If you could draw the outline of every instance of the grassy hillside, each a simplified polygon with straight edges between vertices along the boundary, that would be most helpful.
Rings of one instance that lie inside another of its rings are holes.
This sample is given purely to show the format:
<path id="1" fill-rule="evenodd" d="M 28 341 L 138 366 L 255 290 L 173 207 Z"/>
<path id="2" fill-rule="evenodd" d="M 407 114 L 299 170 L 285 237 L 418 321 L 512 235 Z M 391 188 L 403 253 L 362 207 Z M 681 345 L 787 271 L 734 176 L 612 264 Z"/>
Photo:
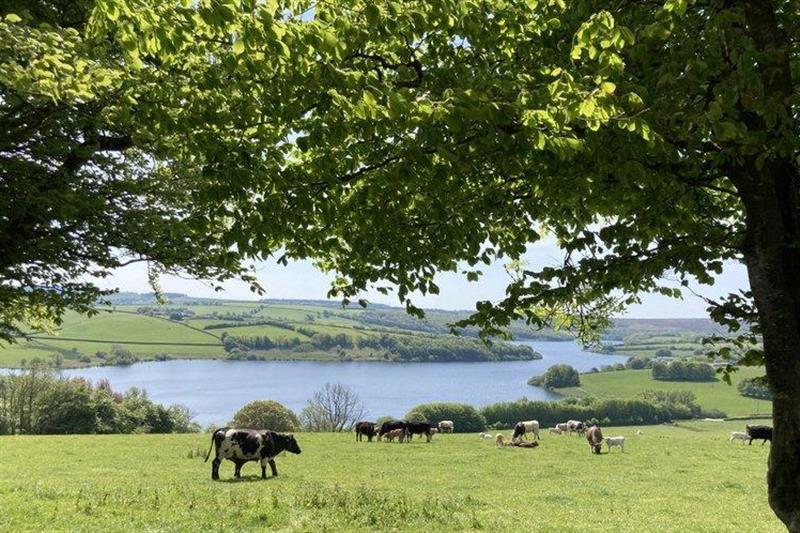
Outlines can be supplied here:
<path id="1" fill-rule="evenodd" d="M 89 365 L 130 363 L 139 360 L 183 358 L 222 358 L 322 360 L 434 360 L 519 359 L 535 355 L 514 353 L 511 346 L 504 350 L 490 349 L 470 339 L 456 339 L 447 332 L 430 332 L 404 327 L 403 323 L 382 325 L 363 321 L 365 310 L 347 309 L 322 303 L 315 305 L 305 302 L 251 302 L 198 299 L 177 295 L 166 305 L 147 304 L 142 296 L 127 294 L 120 297 L 121 302 L 130 302 L 103 309 L 97 316 L 89 317 L 68 313 L 61 328 L 53 332 L 31 332 L 32 338 L 0 349 L 0 366 L 19 367 L 38 359 L 66 368 Z M 390 343 L 366 346 L 359 345 L 360 340 L 381 338 L 384 334 L 401 340 L 413 335 L 416 340 L 413 349 L 401 352 Z M 266 346 L 262 339 L 267 339 L 272 343 Z"/>
<path id="2" fill-rule="evenodd" d="M 667 390 L 690 390 L 696 395 L 698 403 L 706 409 L 718 409 L 723 411 L 729 416 L 748 416 L 755 413 L 765 414 L 771 413 L 771 402 L 764 400 L 758 400 L 741 396 L 735 386 L 743 379 L 763 375 L 765 371 L 761 368 L 742 368 L 732 376 L 732 387 L 721 381 L 707 382 L 692 382 L 662 381 L 652 379 L 650 370 L 630 370 L 606 372 L 581 375 L 581 386 L 576 388 L 558 389 L 558 392 L 567 396 L 588 396 L 615 398 L 628 398 L 636 396 L 640 391 L 648 389 Z"/>
<path id="3" fill-rule="evenodd" d="M 626 451 L 593 456 L 583 438 L 545 435 L 539 449 L 499 448 L 473 434 L 437 435 L 431 444 L 416 440 L 411 444 L 354 442 L 352 434 L 298 434 L 302 455 L 281 455 L 277 460 L 280 477 L 261 481 L 256 463 L 245 465 L 241 482 L 232 480 L 233 464 L 224 462 L 219 483 L 210 481 L 210 464 L 202 461 L 210 440 L 208 435 L 161 435 L 32 437 L 0 437 L 0 508 L 0 531 L 261 531 L 272 528 L 287 531 L 462 530 L 518 531 L 527 528 L 561 532 L 604 531 L 627 532 L 745 531 L 776 532 L 784 530 L 767 505 L 764 470 L 769 446 L 728 444 L 727 432 L 743 427 L 744 422 L 730 423 L 697 423 L 643 428 L 643 435 L 636 435 L 633 428 L 605 428 L 606 435 L 627 435 Z"/>

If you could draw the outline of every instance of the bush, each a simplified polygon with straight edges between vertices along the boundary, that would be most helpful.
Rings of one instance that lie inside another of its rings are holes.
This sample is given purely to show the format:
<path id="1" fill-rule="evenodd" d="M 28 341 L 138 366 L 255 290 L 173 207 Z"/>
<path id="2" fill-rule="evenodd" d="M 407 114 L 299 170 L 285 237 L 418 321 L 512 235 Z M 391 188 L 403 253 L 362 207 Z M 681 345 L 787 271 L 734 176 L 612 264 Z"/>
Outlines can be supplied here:
<path id="1" fill-rule="evenodd" d="M 757 399 L 772 400 L 772 394 L 769 388 L 765 382 L 764 378 L 748 378 L 742 380 L 737 386 L 739 393 L 744 396 Z"/>
<path id="2" fill-rule="evenodd" d="M 36 400 L 37 411 L 35 417 L 34 433 L 43 434 L 86 434 L 93 433 L 95 428 L 95 417 L 91 397 L 91 387 L 81 380 L 54 380 L 46 390 Z"/>
<path id="3" fill-rule="evenodd" d="M 701 411 L 695 402 L 693 393 L 685 391 L 645 391 L 636 399 L 604 399 L 586 398 L 578 400 L 554 402 L 522 399 L 514 402 L 502 402 L 486 406 L 480 410 L 490 428 L 510 428 L 518 421 L 536 419 L 544 427 L 551 426 L 571 419 L 583 421 L 606 421 L 605 424 L 622 425 L 656 424 L 673 420 L 695 418 L 701 416 Z"/>
<path id="4" fill-rule="evenodd" d="M 467 404 L 444 402 L 442 403 L 429 403 L 416 406 L 409 411 L 406 415 L 406 420 L 426 420 L 436 425 L 440 420 L 452 420 L 454 423 L 454 431 L 462 433 L 476 432 L 483 431 L 486 427 L 486 419 L 475 408 Z"/>
<path id="5" fill-rule="evenodd" d="M 565 364 L 560 364 L 549 367 L 544 376 L 544 385 L 548 388 L 558 388 L 580 386 L 580 377 L 578 371 L 569 365 Z"/>
<path id="6" fill-rule="evenodd" d="M 660 349 L 655 352 L 655 357 L 665 358 L 673 356 L 671 350 L 667 349 Z"/>
<path id="7" fill-rule="evenodd" d="M 293 412 L 276 401 L 268 400 L 257 400 L 247 404 L 236 413 L 230 425 L 241 428 L 264 429 L 270 429 L 276 431 L 296 431 L 300 426 L 298 418 Z"/>
<path id="8" fill-rule="evenodd" d="M 657 380 L 680 381 L 712 381 L 716 380 L 716 372 L 710 364 L 701 362 L 676 360 L 668 363 L 657 361 L 652 362 L 652 377 Z"/>

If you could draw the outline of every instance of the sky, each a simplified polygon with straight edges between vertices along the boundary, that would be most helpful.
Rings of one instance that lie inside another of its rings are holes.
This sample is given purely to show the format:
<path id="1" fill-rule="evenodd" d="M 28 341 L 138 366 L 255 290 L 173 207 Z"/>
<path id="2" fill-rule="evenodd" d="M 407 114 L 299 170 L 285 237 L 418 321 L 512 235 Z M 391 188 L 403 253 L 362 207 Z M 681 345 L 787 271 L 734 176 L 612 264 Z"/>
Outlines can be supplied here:
<path id="1" fill-rule="evenodd" d="M 256 300 L 260 298 L 325 300 L 332 276 L 319 271 L 308 261 L 290 262 L 286 267 L 272 262 L 256 264 L 256 275 L 267 293 L 261 297 L 251 292 L 245 282 L 231 281 L 224 284 L 224 292 L 215 292 L 209 282 L 165 276 L 161 280 L 162 289 L 167 292 L 176 292 L 199 297 Z M 484 275 L 476 282 L 468 282 L 463 276 L 453 273 L 442 273 L 435 279 L 440 289 L 440 295 L 416 295 L 411 299 L 418 307 L 461 310 L 475 310 L 475 302 L 483 300 L 498 301 L 502 298 L 510 278 L 501 262 L 484 268 Z M 642 303 L 629 308 L 622 316 L 630 318 L 687 318 L 706 317 L 706 304 L 701 298 L 687 293 L 682 300 L 656 295 L 641 294 Z M 712 287 L 695 283 L 689 286 L 697 293 L 712 298 L 748 288 L 746 272 L 741 264 L 729 263 Z M 144 264 L 134 264 L 114 272 L 112 276 L 98 282 L 101 287 L 133 292 L 151 292 Z M 562 254 L 554 242 L 544 241 L 531 246 L 525 258 L 529 267 L 539 267 L 559 264 Z M 386 296 L 374 291 L 365 295 L 370 302 L 399 306 L 396 295 L 390 294 Z"/>

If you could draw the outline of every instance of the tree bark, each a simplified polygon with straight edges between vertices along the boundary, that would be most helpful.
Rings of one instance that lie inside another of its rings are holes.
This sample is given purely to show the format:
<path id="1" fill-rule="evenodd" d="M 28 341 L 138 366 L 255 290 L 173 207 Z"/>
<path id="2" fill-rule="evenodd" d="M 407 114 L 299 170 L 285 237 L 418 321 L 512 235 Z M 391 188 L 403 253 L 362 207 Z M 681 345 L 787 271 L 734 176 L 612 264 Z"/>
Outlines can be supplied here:
<path id="1" fill-rule="evenodd" d="M 798 180 L 796 175 L 773 176 L 771 185 L 766 179 L 743 196 L 746 212 L 747 240 L 745 247 L 745 257 L 751 288 L 759 314 L 759 322 L 762 329 L 767 377 L 773 394 L 773 419 L 774 429 L 767 475 L 770 505 L 790 531 L 800 531 L 800 252 L 797 246 L 798 206 Z"/>
<path id="2" fill-rule="evenodd" d="M 744 257 L 762 331 L 767 379 L 773 394 L 773 434 L 767 472 L 769 503 L 777 516 L 791 532 L 800 532 L 800 172 L 793 154 L 778 154 L 761 165 L 755 164 L 755 156 L 745 157 L 743 163 L 731 172 L 731 178 L 739 191 L 745 210 L 746 235 L 744 246 Z M 763 89 L 764 104 L 783 112 L 783 122 L 771 127 L 757 114 L 743 110 L 742 117 L 749 131 L 764 131 L 768 143 L 779 145 L 782 136 L 795 131 L 790 101 L 793 90 L 789 40 L 777 21 L 772 1 L 750 0 L 742 2 L 748 32 L 759 55 L 758 69 Z"/>

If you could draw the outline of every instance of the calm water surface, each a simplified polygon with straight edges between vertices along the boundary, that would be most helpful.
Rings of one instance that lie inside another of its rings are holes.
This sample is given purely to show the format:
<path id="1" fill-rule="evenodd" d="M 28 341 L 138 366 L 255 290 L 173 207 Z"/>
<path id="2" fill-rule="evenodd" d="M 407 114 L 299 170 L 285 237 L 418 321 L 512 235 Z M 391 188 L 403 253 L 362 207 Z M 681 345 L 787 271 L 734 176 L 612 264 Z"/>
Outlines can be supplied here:
<path id="1" fill-rule="evenodd" d="M 401 417 L 416 404 L 433 401 L 455 401 L 480 406 L 495 402 L 514 400 L 524 396 L 533 399 L 551 399 L 557 397 L 543 389 L 526 385 L 529 378 L 543 373 L 551 364 L 568 363 L 580 371 L 624 361 L 625 357 L 584 352 L 574 342 L 522 342 L 544 355 L 542 360 L 516 362 L 452 363 L 321 362 L 299 361 L 250 361 L 182 360 L 140 363 L 124 367 L 99 367 L 62 371 L 66 376 L 82 376 L 94 382 L 107 377 L 115 390 L 121 391 L 133 386 L 145 388 L 154 401 L 166 404 L 183 404 L 193 411 L 199 424 L 226 423 L 243 404 L 256 399 L 273 399 L 299 412 L 313 393 L 327 382 L 342 382 L 359 394 L 372 418 L 385 415 Z"/>

